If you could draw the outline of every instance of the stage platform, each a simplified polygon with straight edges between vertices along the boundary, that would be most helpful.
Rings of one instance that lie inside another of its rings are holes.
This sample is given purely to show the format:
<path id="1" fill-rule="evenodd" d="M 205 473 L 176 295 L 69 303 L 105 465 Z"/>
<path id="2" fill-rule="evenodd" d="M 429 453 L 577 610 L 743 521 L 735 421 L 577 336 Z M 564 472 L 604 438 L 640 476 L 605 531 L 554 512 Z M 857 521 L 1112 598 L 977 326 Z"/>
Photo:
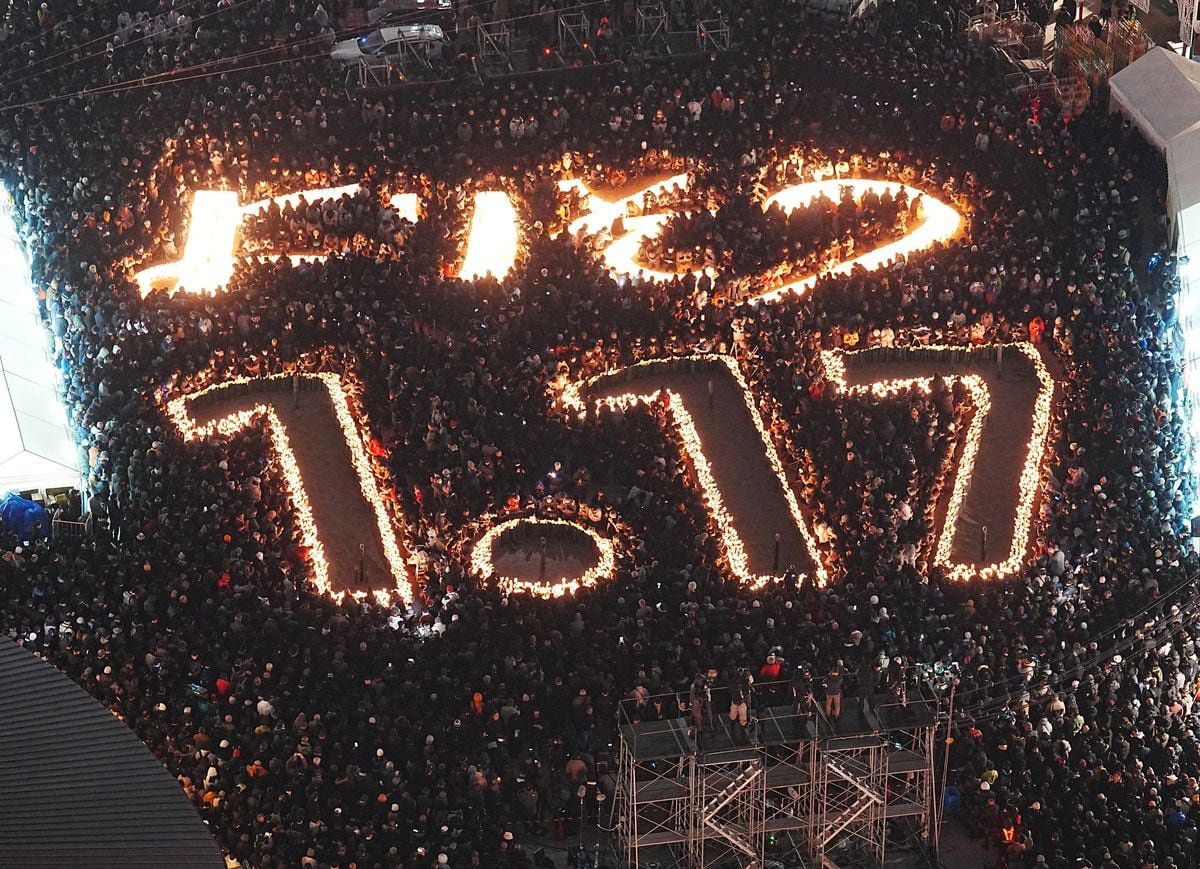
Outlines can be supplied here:
<path id="1" fill-rule="evenodd" d="M 632 701 L 622 703 L 621 749 L 614 817 L 622 855 L 631 867 L 683 864 L 715 869 L 749 857 L 761 863 L 767 859 L 767 841 L 779 833 L 802 865 L 829 865 L 828 857 L 850 847 L 881 862 L 888 847 L 889 831 L 902 830 L 897 841 L 930 841 L 934 833 L 934 756 L 937 704 L 932 686 L 910 688 L 905 704 L 892 695 L 844 696 L 839 720 L 826 719 L 821 700 L 813 717 L 795 715 L 790 682 L 757 683 L 750 727 L 744 730 L 730 721 L 728 689 L 712 689 L 711 715 L 705 722 L 698 745 L 689 734 L 689 718 L 683 715 L 657 721 L 639 721 L 639 711 L 652 708 L 683 709 L 682 696 L 666 695 L 642 708 Z"/>
<path id="2" fill-rule="evenodd" d="M 819 715 L 807 721 L 796 715 L 791 704 L 766 706 L 754 710 L 755 725 L 750 729 L 749 740 L 728 720 L 728 700 L 723 703 L 714 691 L 713 712 L 699 747 L 688 735 L 688 720 L 682 716 L 655 722 L 638 722 L 623 714 L 622 736 L 636 762 L 641 763 L 678 758 L 699 752 L 725 762 L 736 762 L 741 752 L 747 761 L 756 754 L 755 747 L 783 746 L 818 739 L 831 748 L 850 748 L 855 740 L 879 740 L 892 731 L 914 730 L 935 725 L 934 705 L 923 698 L 901 706 L 891 696 L 879 695 L 864 703 L 862 698 L 844 697 L 840 721 L 830 721 Z"/>

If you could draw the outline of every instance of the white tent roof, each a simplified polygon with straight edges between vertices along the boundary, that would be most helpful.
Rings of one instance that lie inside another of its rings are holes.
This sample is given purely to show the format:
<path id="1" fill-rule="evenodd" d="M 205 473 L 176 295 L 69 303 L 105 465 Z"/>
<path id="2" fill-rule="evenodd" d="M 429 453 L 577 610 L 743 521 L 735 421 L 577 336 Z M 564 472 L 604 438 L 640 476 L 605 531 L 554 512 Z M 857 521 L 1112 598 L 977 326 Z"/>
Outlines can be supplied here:
<path id="1" fill-rule="evenodd" d="M 81 482 L 77 450 L 71 438 L 54 368 L 47 352 L 47 333 L 37 314 L 35 295 L 31 285 L 28 263 L 11 215 L 11 206 L 6 192 L 0 191 L 0 492 L 64 486 L 78 486 Z"/>
<path id="2" fill-rule="evenodd" d="M 1171 141 L 1200 122 L 1200 65 L 1162 47 L 1156 47 L 1110 79 L 1110 107 L 1129 117 L 1145 136 L 1161 150 L 1166 150 Z"/>

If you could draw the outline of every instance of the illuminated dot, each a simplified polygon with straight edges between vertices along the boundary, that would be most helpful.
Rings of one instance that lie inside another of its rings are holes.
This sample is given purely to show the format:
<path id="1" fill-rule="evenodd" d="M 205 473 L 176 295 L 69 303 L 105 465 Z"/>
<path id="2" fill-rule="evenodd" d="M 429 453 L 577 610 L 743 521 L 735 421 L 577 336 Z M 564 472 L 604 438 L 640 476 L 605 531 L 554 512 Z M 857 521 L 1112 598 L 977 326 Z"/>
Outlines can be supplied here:
<path id="1" fill-rule="evenodd" d="M 522 517 L 503 521 L 491 527 L 475 544 L 471 551 L 470 562 L 472 571 L 482 578 L 491 578 L 495 573 L 494 545 L 505 535 L 526 529 L 568 528 L 577 533 L 587 536 L 596 548 L 597 562 L 578 577 L 561 577 L 554 580 L 530 580 L 507 576 L 495 577 L 500 589 L 506 593 L 526 593 L 545 598 L 561 597 L 595 585 L 603 579 L 611 578 L 615 573 L 616 562 L 613 542 L 581 524 L 564 520 L 531 518 Z"/>

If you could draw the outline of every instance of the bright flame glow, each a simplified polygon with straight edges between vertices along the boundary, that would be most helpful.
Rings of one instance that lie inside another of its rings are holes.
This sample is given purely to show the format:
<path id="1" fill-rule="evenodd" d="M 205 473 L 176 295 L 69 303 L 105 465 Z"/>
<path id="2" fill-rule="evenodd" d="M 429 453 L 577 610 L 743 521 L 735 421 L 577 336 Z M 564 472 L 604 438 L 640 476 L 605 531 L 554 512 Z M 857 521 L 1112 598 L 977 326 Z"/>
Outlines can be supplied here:
<path id="1" fill-rule="evenodd" d="M 329 577 L 329 566 L 299 464 L 290 446 L 286 429 L 271 405 L 264 403 L 200 425 L 190 413 L 189 406 L 197 398 L 235 386 L 289 378 L 290 374 L 255 379 L 238 377 L 168 401 L 165 411 L 187 442 L 197 441 L 218 434 L 228 438 L 265 419 L 274 458 L 282 473 L 287 491 L 296 509 L 296 518 L 302 542 L 309 550 L 309 558 L 314 574 L 314 584 L 320 592 L 340 601 L 346 592 L 334 592 Z M 365 435 L 357 426 L 350 396 L 337 375 L 325 372 L 303 376 L 318 379 L 326 388 L 343 436 L 350 451 L 352 464 L 364 498 L 373 511 L 382 548 L 395 584 L 393 589 L 374 591 L 377 603 L 388 605 L 396 599 L 407 605 L 412 599 L 412 589 L 408 570 L 395 529 L 401 523 L 395 523 L 379 490 L 364 439 Z M 365 598 L 365 592 L 356 592 L 351 596 L 360 600 Z"/>
<path id="2" fill-rule="evenodd" d="M 418 222 L 420 218 L 419 211 L 419 199 L 417 193 L 397 193 L 390 196 L 389 203 L 399 218 L 407 220 L 412 223 Z"/>
<path id="3" fill-rule="evenodd" d="M 842 188 L 850 188 L 856 199 L 871 190 L 880 195 L 889 190 L 894 197 L 903 188 L 912 197 L 920 194 L 924 217 L 918 226 L 902 238 L 841 262 L 830 264 L 824 274 L 847 274 L 857 267 L 872 270 L 882 267 L 890 260 L 923 250 L 957 236 L 962 223 L 961 215 L 951 206 L 923 191 L 893 181 L 848 178 L 808 182 L 783 188 L 764 202 L 764 209 L 777 202 L 788 212 L 807 205 L 823 194 L 835 202 L 840 199 Z M 636 261 L 643 242 L 657 237 L 670 217 L 670 212 L 625 218 L 625 233 L 612 240 L 602 254 L 605 265 L 614 273 L 634 275 L 640 272 L 652 280 L 667 281 L 682 273 L 657 270 Z M 593 233 L 608 229 L 616 217 L 624 215 L 624 202 L 640 199 L 643 190 L 612 204 L 587 191 L 580 180 L 559 182 L 560 189 L 578 189 L 587 193 L 587 204 L 591 211 L 571 224 L 568 231 L 574 233 L 580 229 Z M 765 289 L 752 298 L 773 301 L 787 294 L 803 294 L 814 286 L 820 275 L 811 274 L 777 287 Z M 686 190 L 688 180 L 687 175 L 680 175 L 652 187 L 663 189 L 677 183 Z M 714 270 L 694 269 L 692 273 L 716 275 Z"/>
<path id="4" fill-rule="evenodd" d="M 264 210 L 271 204 L 296 206 L 302 197 L 309 203 L 340 199 L 346 194 L 355 195 L 363 189 L 357 183 L 337 187 L 319 188 L 278 195 L 241 206 L 237 202 L 237 194 L 231 191 L 199 190 L 194 193 L 189 222 L 188 237 L 181 260 L 142 268 L 133 275 L 143 296 L 160 286 L 173 293 L 183 288 L 192 293 L 215 293 L 226 286 L 232 275 L 238 243 L 237 236 L 243 220 Z M 470 281 L 490 274 L 499 279 L 504 278 L 514 266 L 519 250 L 518 216 L 508 194 L 501 191 L 483 191 L 475 194 L 474 207 L 460 276 Z M 418 194 L 397 192 L 388 199 L 401 218 L 414 222 L 420 219 Z M 290 261 L 295 264 L 326 259 L 329 253 L 321 251 L 288 254 Z M 273 259 L 267 253 L 259 259 Z"/>
<path id="5" fill-rule="evenodd" d="M 596 548 L 598 555 L 597 563 L 576 578 L 560 578 L 554 582 L 529 581 L 514 577 L 502 576 L 496 578 L 500 588 L 506 594 L 524 592 L 541 598 L 553 598 L 575 593 L 581 589 L 595 586 L 600 580 L 613 577 L 616 566 L 614 543 L 591 529 L 578 523 L 565 520 L 522 517 L 503 521 L 493 526 L 480 538 L 472 549 L 470 559 L 472 572 L 485 580 L 495 573 L 493 554 L 495 543 L 505 534 L 522 527 L 568 527 L 589 537 Z"/>
<path id="6" fill-rule="evenodd" d="M 1033 410 L 1031 434 L 1019 484 L 1017 507 L 1011 543 L 1005 559 L 983 566 L 951 561 L 951 554 L 962 506 L 969 492 L 987 415 L 991 406 L 990 391 L 983 379 L 974 374 L 954 378 L 968 389 L 975 412 L 967 431 L 943 526 L 938 536 L 935 563 L 946 570 L 951 579 L 965 581 L 977 575 L 988 580 L 1016 573 L 1023 563 L 1031 537 L 1034 505 L 1040 486 L 1050 430 L 1054 381 L 1037 349 L 1028 342 L 999 345 L 1022 353 L 1030 362 L 1040 383 Z M 821 353 L 826 377 L 843 391 L 880 397 L 913 387 L 929 392 L 933 378 L 887 380 L 847 387 L 844 357 L 870 352 L 869 348 L 855 351 L 828 351 Z M 947 345 L 920 346 L 921 351 L 962 351 L 962 347 Z M 980 353 L 994 348 L 996 344 L 973 348 Z"/>
<path id="7" fill-rule="evenodd" d="M 157 287 L 164 287 L 172 294 L 183 288 L 192 293 L 214 293 L 225 287 L 232 275 L 237 247 L 237 235 L 243 220 L 265 210 L 273 203 L 280 207 L 297 206 L 302 198 L 310 204 L 330 200 L 336 201 L 347 195 L 357 195 L 363 189 L 356 183 L 342 186 L 310 189 L 271 197 L 241 206 L 237 205 L 237 194 L 231 191 L 200 190 L 195 192 L 190 214 L 188 237 L 181 260 L 143 268 L 134 274 L 143 297 Z M 416 193 L 396 193 L 388 200 L 400 217 L 416 222 L 419 218 L 419 199 Z M 295 265 L 329 258 L 324 250 L 289 254 L 288 259 Z M 516 234 L 515 215 L 510 206 L 512 235 Z M 268 254 L 259 259 L 273 259 Z M 515 260 L 515 240 L 512 253 Z"/>
<path id="8" fill-rule="evenodd" d="M 261 404 L 244 411 L 231 414 L 199 427 L 187 412 L 186 405 L 194 395 L 169 402 L 167 412 L 186 439 L 190 441 L 217 435 L 231 437 L 265 420 L 266 426 L 271 435 L 270 444 L 274 459 L 282 474 L 293 506 L 302 544 L 308 549 L 310 563 L 313 569 L 313 581 L 318 590 L 337 599 L 341 596 L 334 594 L 330 584 L 328 563 L 296 457 L 291 447 L 286 429 L 271 406 Z"/>
<path id="9" fill-rule="evenodd" d="M 615 200 L 607 200 L 588 190 L 580 179 L 559 180 L 558 188 L 564 191 L 577 190 L 583 198 L 587 212 L 569 225 L 567 230 L 569 234 L 574 235 L 582 229 L 589 234 L 609 229 L 615 218 L 625 216 L 629 204 L 634 203 L 640 207 L 644 194 L 649 191 L 658 196 L 676 186 L 685 191 L 689 186 L 689 176 L 685 173 L 679 174 L 639 189 L 630 194 Z"/>
<path id="10" fill-rule="evenodd" d="M 625 408 L 636 405 L 659 406 L 660 399 L 667 397 L 667 410 L 678 432 L 681 448 L 694 469 L 701 494 L 720 539 L 722 548 L 732 573 L 753 588 L 759 588 L 777 577 L 755 574 L 750 571 L 744 543 L 723 500 L 692 416 L 677 393 L 667 390 L 658 390 L 647 394 L 629 392 L 594 401 L 594 407 Z M 724 364 L 733 378 L 762 443 L 764 453 L 778 480 L 794 524 L 802 536 L 815 567 L 817 585 L 825 586 L 830 576 L 821 559 L 816 541 L 803 515 L 776 449 L 736 359 L 728 355 L 697 355 L 644 360 L 626 369 L 605 372 L 582 382 L 562 384 L 559 399 L 563 407 L 578 413 L 585 409 L 584 396 L 601 380 L 632 369 L 645 368 L 679 360 Z"/>
<path id="11" fill-rule="evenodd" d="M 887 262 L 931 247 L 936 243 L 950 240 L 958 234 L 962 221 L 961 215 L 951 206 L 923 191 L 893 181 L 856 179 L 839 179 L 804 183 L 785 188 L 772 196 L 764 203 L 764 209 L 777 201 L 789 214 L 794 208 L 806 206 L 822 194 L 836 202 L 840 199 L 840 188 L 849 187 L 856 199 L 871 190 L 882 196 L 885 191 L 890 192 L 894 198 L 901 190 L 906 190 L 911 199 L 920 194 L 924 218 L 917 227 L 901 238 L 852 258 L 832 265 L 828 270 L 828 274 L 848 274 L 857 266 L 869 271 L 885 266 Z M 815 285 L 818 275 L 809 275 L 763 294 L 761 298 L 769 301 L 789 293 L 802 294 Z"/>
<path id="12" fill-rule="evenodd" d="M 519 245 L 516 211 L 507 193 L 500 191 L 476 192 L 474 199 L 474 210 L 469 229 L 466 252 L 459 276 L 467 280 L 474 280 L 490 274 L 497 279 L 503 279 L 515 264 Z"/>
<path id="13" fill-rule="evenodd" d="M 187 240 L 182 259 L 143 269 L 135 276 L 144 297 L 156 286 L 165 286 L 173 293 L 181 289 L 197 294 L 212 293 L 227 283 L 233 272 L 233 252 L 242 218 L 242 210 L 238 204 L 236 192 L 202 190 L 194 192 Z"/>

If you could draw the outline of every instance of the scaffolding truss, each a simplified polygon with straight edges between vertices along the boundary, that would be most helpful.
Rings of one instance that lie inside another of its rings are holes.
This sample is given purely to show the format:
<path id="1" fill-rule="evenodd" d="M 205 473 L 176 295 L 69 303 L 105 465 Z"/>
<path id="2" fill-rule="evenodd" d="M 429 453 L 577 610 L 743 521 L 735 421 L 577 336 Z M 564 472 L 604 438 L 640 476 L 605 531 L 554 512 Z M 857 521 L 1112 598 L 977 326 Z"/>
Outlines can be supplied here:
<path id="1" fill-rule="evenodd" d="M 509 72 L 513 70 L 512 60 L 511 33 L 507 23 L 502 20 L 492 22 L 481 22 L 477 25 L 476 38 L 477 65 L 487 68 L 499 69 Z"/>
<path id="2" fill-rule="evenodd" d="M 442 44 L 426 40 L 399 40 L 390 44 L 386 53 L 375 56 L 363 56 L 356 65 L 347 68 L 345 82 L 347 89 L 385 87 L 408 80 L 420 78 L 433 71 L 433 63 L 443 49 Z"/>
<path id="3" fill-rule="evenodd" d="M 798 715 L 790 703 L 790 684 L 770 683 L 755 688 L 762 701 L 747 732 L 718 714 L 709 715 L 698 744 L 683 718 L 641 723 L 634 704 L 623 704 L 616 793 L 613 805 L 616 844 L 630 868 L 682 865 L 697 869 L 738 866 L 742 869 L 762 869 L 768 860 L 823 869 L 883 866 L 889 850 L 923 855 L 936 846 L 934 756 L 937 704 L 932 689 L 917 685 L 908 692 L 920 698 L 904 702 L 881 696 L 846 703 L 840 722 Z M 663 707 L 676 708 L 677 698 L 669 696 Z M 721 710 L 720 696 L 714 696 L 713 708 Z"/>
<path id="4" fill-rule="evenodd" d="M 395 65 L 402 71 L 405 78 L 409 78 L 423 74 L 433 69 L 433 61 L 442 49 L 441 45 L 427 40 L 414 41 L 400 40 L 398 44 L 398 52 L 395 57 Z"/>
<path id="5" fill-rule="evenodd" d="M 852 858 L 845 863 L 873 862 L 882 864 L 885 852 L 884 808 L 887 800 L 884 784 L 883 739 L 874 735 L 860 737 L 828 738 L 823 743 L 817 768 L 818 811 L 814 847 L 818 854 L 833 854 Z"/>
<path id="6" fill-rule="evenodd" d="M 723 19 L 710 19 L 699 21 L 696 26 L 697 44 L 700 51 L 707 51 L 711 50 L 721 52 L 729 50 L 730 46 L 730 30 L 728 24 Z"/>
<path id="7" fill-rule="evenodd" d="M 397 75 L 397 71 L 393 65 L 385 59 L 377 58 L 363 58 L 355 65 L 348 68 L 346 72 L 345 85 L 347 89 L 360 88 L 386 87 L 401 79 L 403 75 Z"/>
<path id="8" fill-rule="evenodd" d="M 569 65 L 573 59 L 594 56 L 591 46 L 590 35 L 591 22 L 583 12 L 561 12 L 558 16 L 558 55 L 564 65 Z"/>
<path id="9" fill-rule="evenodd" d="M 572 12 L 565 11 L 558 14 L 559 46 L 563 49 L 583 50 L 589 45 L 590 22 L 585 13 L 576 11 Z"/>
<path id="10" fill-rule="evenodd" d="M 660 2 L 640 2 L 636 10 L 636 36 L 642 53 L 657 53 L 668 54 L 672 53 L 671 42 L 668 35 L 668 18 L 664 5 Z"/>

